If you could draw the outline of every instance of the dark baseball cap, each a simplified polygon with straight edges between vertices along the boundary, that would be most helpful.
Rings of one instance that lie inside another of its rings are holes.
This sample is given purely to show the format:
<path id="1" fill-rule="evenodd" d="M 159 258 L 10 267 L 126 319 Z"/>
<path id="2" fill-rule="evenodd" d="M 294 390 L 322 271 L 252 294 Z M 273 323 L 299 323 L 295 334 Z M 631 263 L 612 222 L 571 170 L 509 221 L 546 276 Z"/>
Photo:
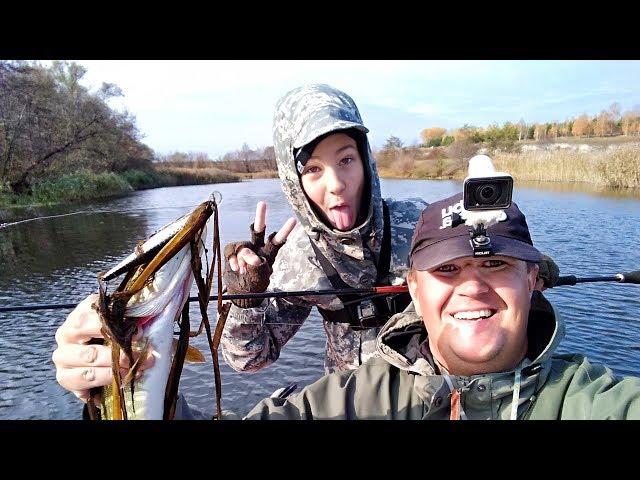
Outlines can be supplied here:
<path id="1" fill-rule="evenodd" d="M 470 239 L 470 227 L 461 222 L 457 225 L 451 221 L 454 213 L 461 214 L 463 210 L 463 194 L 459 193 L 448 198 L 431 204 L 423 210 L 414 231 L 409 258 L 410 266 L 418 270 L 428 270 L 455 259 L 475 255 Z M 513 201 L 510 207 L 504 210 L 507 218 L 489 226 L 486 230 L 492 246 L 491 255 L 501 255 L 537 263 L 541 261 L 542 255 L 533 245 L 525 217 Z"/>

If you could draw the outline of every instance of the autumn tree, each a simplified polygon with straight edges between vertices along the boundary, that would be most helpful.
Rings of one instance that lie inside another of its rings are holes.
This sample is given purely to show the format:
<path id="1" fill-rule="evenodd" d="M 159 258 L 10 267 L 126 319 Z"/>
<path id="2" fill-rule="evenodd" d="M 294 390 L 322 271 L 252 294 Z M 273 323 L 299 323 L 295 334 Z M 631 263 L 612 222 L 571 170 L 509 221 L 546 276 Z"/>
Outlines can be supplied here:
<path id="1" fill-rule="evenodd" d="M 446 133 L 446 129 L 438 127 L 430 127 L 432 128 L 427 128 L 421 131 L 420 134 L 424 144 L 428 144 L 430 140 L 443 137 Z"/>
<path id="2" fill-rule="evenodd" d="M 640 111 L 629 111 L 623 115 L 621 125 L 623 135 L 634 135 L 640 133 Z"/>
<path id="3" fill-rule="evenodd" d="M 467 139 L 474 143 L 478 143 L 484 141 L 484 135 L 481 129 L 469 124 L 465 124 L 464 126 L 453 131 L 451 135 L 454 137 L 455 141 L 459 141 Z"/>
<path id="4" fill-rule="evenodd" d="M 559 124 L 558 127 L 558 136 L 561 137 L 568 137 L 571 135 L 573 124 L 573 120 L 566 120 L 566 121 Z"/>
<path id="5" fill-rule="evenodd" d="M 585 135 L 589 135 L 591 131 L 591 123 L 589 118 L 587 114 L 583 114 L 574 120 L 572 128 L 572 132 L 573 136 L 577 137 L 581 137 Z"/>
<path id="6" fill-rule="evenodd" d="M 535 124 L 534 129 L 534 139 L 538 141 L 542 141 L 546 139 L 547 137 L 547 133 L 546 124 Z"/>
<path id="7" fill-rule="evenodd" d="M 593 131 L 596 136 L 604 136 L 612 134 L 613 124 L 612 116 L 611 112 L 607 110 L 603 110 L 596 118 L 595 123 L 593 127 Z"/>

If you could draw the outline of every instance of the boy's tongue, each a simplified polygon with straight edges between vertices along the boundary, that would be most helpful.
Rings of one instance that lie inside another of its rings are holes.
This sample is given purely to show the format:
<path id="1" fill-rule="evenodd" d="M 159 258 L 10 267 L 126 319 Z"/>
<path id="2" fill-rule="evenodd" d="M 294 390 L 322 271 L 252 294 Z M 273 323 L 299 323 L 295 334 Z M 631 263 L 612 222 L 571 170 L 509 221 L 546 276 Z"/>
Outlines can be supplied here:
<path id="1" fill-rule="evenodd" d="M 342 206 L 336 207 L 330 209 L 331 214 L 331 218 L 338 229 L 343 230 L 349 229 L 353 223 L 354 220 L 351 208 L 347 204 Z"/>

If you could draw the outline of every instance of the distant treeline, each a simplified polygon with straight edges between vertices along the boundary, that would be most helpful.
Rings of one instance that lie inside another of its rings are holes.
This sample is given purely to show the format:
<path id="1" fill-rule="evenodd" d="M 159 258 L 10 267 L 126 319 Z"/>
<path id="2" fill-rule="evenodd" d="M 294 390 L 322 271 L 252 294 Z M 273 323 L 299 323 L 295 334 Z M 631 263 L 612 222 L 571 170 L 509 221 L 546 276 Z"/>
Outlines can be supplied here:
<path id="1" fill-rule="evenodd" d="M 229 152 L 215 160 L 210 158 L 207 153 L 201 152 L 173 152 L 169 154 L 159 156 L 158 161 L 160 165 L 167 166 L 198 169 L 211 168 L 216 168 L 242 174 L 245 174 L 268 171 L 276 171 L 277 167 L 274 148 L 270 146 L 253 150 L 245 143 L 240 150 Z"/>
<path id="2" fill-rule="evenodd" d="M 490 148 L 509 151 L 516 146 L 516 142 L 525 140 L 552 141 L 557 138 L 563 137 L 567 138 L 572 137 L 583 138 L 616 136 L 620 135 L 633 136 L 640 136 L 640 106 L 636 106 L 632 110 L 622 113 L 619 103 L 613 103 L 607 109 L 603 109 L 598 115 L 590 116 L 585 113 L 575 118 L 570 118 L 562 122 L 540 123 L 527 124 L 522 118 L 518 123 L 505 122 L 501 128 L 497 123 L 484 127 L 477 127 L 466 124 L 462 127 L 448 131 L 440 127 L 434 127 L 426 128 L 419 133 L 424 147 L 445 147 L 463 139 L 476 143 L 484 143 Z"/>

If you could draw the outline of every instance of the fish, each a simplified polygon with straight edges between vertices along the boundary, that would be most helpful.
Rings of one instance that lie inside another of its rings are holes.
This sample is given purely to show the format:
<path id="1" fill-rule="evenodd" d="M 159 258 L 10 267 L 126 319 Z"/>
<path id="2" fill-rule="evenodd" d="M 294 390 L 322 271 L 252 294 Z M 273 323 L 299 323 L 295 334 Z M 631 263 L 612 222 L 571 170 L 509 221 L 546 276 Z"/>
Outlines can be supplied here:
<path id="1" fill-rule="evenodd" d="M 208 220 L 216 208 L 215 201 L 211 199 L 202 203 L 192 212 L 167 225 L 136 247 L 134 253 L 108 271 L 98 276 L 100 290 L 99 311 L 105 343 L 112 348 L 113 383 L 92 392 L 89 408 L 92 418 L 111 419 L 169 419 L 173 417 L 177 393 L 177 387 L 185 358 L 200 361 L 204 359 L 203 355 L 188 343 L 189 324 L 187 303 L 195 272 L 200 276 L 201 258 Z M 123 379 L 120 374 L 119 359 L 122 350 L 130 360 L 132 367 Z M 155 363 L 137 379 L 138 366 L 149 355 L 155 355 Z M 107 294 L 107 279 L 112 279 L 126 272 L 125 277 L 113 293 Z M 181 334 L 176 347 L 174 339 L 174 326 L 180 318 Z M 204 281 L 199 277 L 198 287 L 201 301 L 208 301 L 208 294 L 203 294 Z M 142 327 L 142 338 L 135 343 L 132 336 Z M 134 362 L 134 351 L 140 355 Z M 211 264 L 210 275 L 214 272 Z"/>
<path id="2" fill-rule="evenodd" d="M 155 273 L 153 281 L 129 299 L 125 309 L 125 315 L 136 322 L 142 329 L 142 339 L 137 343 L 143 345 L 147 343 L 154 348 L 148 353 L 156 357 L 154 365 L 145 371 L 136 385 L 132 396 L 131 387 L 125 386 L 124 397 L 129 419 L 162 419 L 164 415 L 165 391 L 172 361 L 174 324 L 188 298 L 193 281 L 190 260 L 190 246 L 186 245 L 183 249 Z M 105 401 L 103 407 L 106 411 L 106 418 L 113 418 L 113 412 L 110 407 L 111 386 L 107 386 L 104 393 Z"/>

